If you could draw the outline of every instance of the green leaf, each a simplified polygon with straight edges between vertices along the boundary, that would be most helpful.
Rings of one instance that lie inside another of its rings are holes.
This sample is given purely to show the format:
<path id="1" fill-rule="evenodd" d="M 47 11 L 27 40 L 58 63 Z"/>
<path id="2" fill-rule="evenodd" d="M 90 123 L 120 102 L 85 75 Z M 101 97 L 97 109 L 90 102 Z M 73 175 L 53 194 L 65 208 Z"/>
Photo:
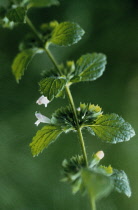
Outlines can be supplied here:
<path id="1" fill-rule="evenodd" d="M 82 178 L 82 183 L 83 185 L 86 189 L 92 200 L 94 199 L 98 200 L 96 199 L 101 199 L 103 197 L 108 195 L 111 191 L 113 187 L 113 183 L 111 178 L 100 173 L 98 173 L 95 171 L 93 171 L 89 169 L 83 169 L 81 174 Z"/>
<path id="2" fill-rule="evenodd" d="M 130 197 L 131 195 L 131 189 L 130 187 L 128 178 L 126 174 L 123 170 L 120 171 L 116 169 L 114 169 L 114 172 L 112 176 L 111 177 L 113 178 L 114 182 L 114 188 L 117 192 L 122 193 L 123 193 L 127 196 Z"/>
<path id="3" fill-rule="evenodd" d="M 10 20 L 8 21 L 12 21 L 16 23 L 25 23 L 26 9 L 25 7 L 17 7 L 12 9 L 11 9 L 7 12 L 6 17 Z"/>
<path id="4" fill-rule="evenodd" d="M 77 60 L 76 65 L 75 75 L 74 78 L 72 78 L 71 82 L 90 81 L 91 81 L 95 80 L 101 76 L 102 76 L 103 73 L 105 69 L 106 61 L 106 56 L 104 54 L 100 53 L 93 53 L 91 54 L 87 54 L 82 56 Z"/>
<path id="5" fill-rule="evenodd" d="M 49 7 L 53 5 L 59 5 L 59 1 L 57 0 L 28 0 L 28 4 L 29 2 L 28 7 Z"/>
<path id="6" fill-rule="evenodd" d="M 40 130 L 36 133 L 36 135 L 33 139 L 32 143 L 30 145 L 33 156 L 35 156 L 39 154 L 39 153 L 43 151 L 43 149 L 48 147 L 49 145 L 50 144 L 55 141 L 58 137 L 63 131 L 64 130 L 60 129 L 62 128 L 55 125 L 49 125 L 45 126 Z"/>
<path id="7" fill-rule="evenodd" d="M 58 96 L 65 86 L 66 82 L 66 79 L 62 77 L 48 77 L 50 78 L 46 78 L 40 81 L 39 84 L 41 93 L 43 94 L 51 101 L 53 98 Z"/>
<path id="8" fill-rule="evenodd" d="M 130 124 L 124 121 L 124 119 L 116 114 L 105 114 L 107 115 L 103 115 L 98 118 L 93 125 L 88 125 L 97 136 L 101 139 L 109 143 L 116 143 L 131 140 L 129 139 L 135 135 L 135 131 L 134 130 Z"/>
<path id="9" fill-rule="evenodd" d="M 31 49 L 25 50 L 23 51 L 18 54 L 17 55 L 14 60 L 12 66 L 12 70 L 13 74 L 15 77 L 17 82 L 19 82 L 19 79 L 20 81 L 22 75 L 24 75 L 24 72 L 27 68 L 32 59 L 35 55 L 35 54 L 40 53 L 44 52 L 43 51 L 42 49 L 34 48 L 35 49 Z"/>
<path id="10" fill-rule="evenodd" d="M 54 44 L 56 45 L 63 46 L 69 46 L 74 44 L 78 42 L 84 34 L 84 31 L 78 24 L 70 22 L 64 22 L 62 23 L 61 23 L 53 30 L 52 37 L 49 41 Z"/>

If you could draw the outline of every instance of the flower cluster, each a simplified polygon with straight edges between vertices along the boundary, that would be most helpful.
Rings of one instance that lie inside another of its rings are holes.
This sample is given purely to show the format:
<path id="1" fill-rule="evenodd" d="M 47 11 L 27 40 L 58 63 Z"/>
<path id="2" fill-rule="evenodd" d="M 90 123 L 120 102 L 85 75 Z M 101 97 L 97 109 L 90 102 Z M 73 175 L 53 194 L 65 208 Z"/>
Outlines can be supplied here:
<path id="1" fill-rule="evenodd" d="M 51 120 L 45 116 L 40 113 L 36 112 L 35 115 L 37 119 L 37 120 L 35 123 L 37 127 L 40 123 L 51 123 Z M 50 104 L 50 102 L 47 98 L 47 96 L 46 98 L 43 94 L 36 102 L 39 106 L 40 105 L 44 104 L 44 105 L 46 108 L 49 102 Z"/>

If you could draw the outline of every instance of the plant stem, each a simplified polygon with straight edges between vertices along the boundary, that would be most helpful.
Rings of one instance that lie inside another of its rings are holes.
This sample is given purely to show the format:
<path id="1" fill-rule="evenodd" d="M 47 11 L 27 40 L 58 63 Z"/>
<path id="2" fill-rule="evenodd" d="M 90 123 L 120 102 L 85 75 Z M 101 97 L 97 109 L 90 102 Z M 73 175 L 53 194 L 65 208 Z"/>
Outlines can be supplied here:
<path id="1" fill-rule="evenodd" d="M 76 119 L 74 119 L 76 123 L 78 135 L 79 137 L 81 147 L 84 159 L 85 159 L 86 166 L 88 166 L 88 163 L 86 150 L 83 137 L 80 126 L 79 127 L 79 123 L 78 120 L 75 106 L 71 92 L 68 85 L 66 85 L 66 90 L 69 100 L 70 103 L 74 114 L 74 118 Z"/>
<path id="2" fill-rule="evenodd" d="M 36 30 L 35 26 L 33 25 L 31 21 L 28 17 L 27 15 L 26 17 L 26 21 L 29 26 L 33 32 L 36 36 L 36 37 L 41 44 L 44 44 L 40 33 Z"/>
<path id="3" fill-rule="evenodd" d="M 82 151 L 86 166 L 88 166 L 88 163 L 86 150 L 83 137 L 80 125 L 79 124 L 78 120 L 75 106 L 71 92 L 69 88 L 69 85 L 66 85 L 66 93 L 67 93 L 70 104 L 71 105 L 74 116 L 74 118 L 76 125 L 78 134 L 81 147 Z M 39 41 L 43 46 L 43 47 L 45 50 L 45 51 L 49 57 L 56 68 L 59 74 L 62 75 L 61 71 L 54 57 L 51 53 L 49 49 L 48 50 L 49 45 L 48 42 L 45 46 L 45 42 L 44 44 L 41 36 L 34 26 L 31 21 L 28 17 L 26 17 L 26 21 L 31 29 L 34 33 Z"/>
<path id="4" fill-rule="evenodd" d="M 95 198 L 91 199 L 91 204 L 92 210 L 96 210 Z"/>
<path id="5" fill-rule="evenodd" d="M 58 65 L 55 59 L 48 48 L 48 44 L 45 48 L 45 50 L 47 54 L 53 63 L 60 75 L 62 75 L 62 74 L 59 67 L 58 66 Z"/>

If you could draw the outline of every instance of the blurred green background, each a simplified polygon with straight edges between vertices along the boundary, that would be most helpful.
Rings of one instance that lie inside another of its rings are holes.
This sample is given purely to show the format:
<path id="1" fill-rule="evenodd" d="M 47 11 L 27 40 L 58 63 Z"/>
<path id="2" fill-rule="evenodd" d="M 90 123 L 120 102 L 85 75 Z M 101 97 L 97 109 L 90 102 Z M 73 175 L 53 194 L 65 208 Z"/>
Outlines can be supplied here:
<path id="1" fill-rule="evenodd" d="M 0 28 L 0 132 L 0 210 L 90 210 L 89 200 L 86 196 L 84 197 L 78 194 L 72 197 L 70 185 L 60 182 L 62 175 L 61 163 L 64 159 L 80 153 L 80 149 L 76 135 L 72 133 L 61 135 L 59 139 L 41 154 L 37 157 L 33 158 L 28 145 L 38 129 L 34 124 L 36 119 L 34 115 L 35 111 L 39 111 L 49 117 L 58 108 L 67 104 L 67 100 L 57 99 L 50 103 L 47 108 L 36 105 L 36 101 L 40 95 L 38 91 L 38 81 L 41 79 L 40 72 L 45 69 L 49 69 L 52 65 L 48 58 L 45 54 L 36 56 L 31 63 L 19 85 L 16 83 L 11 71 L 11 65 L 14 58 L 18 51 L 18 44 L 30 28 L 22 24 L 13 30 L 4 29 Z M 86 33 L 82 40 L 77 44 L 68 48 L 52 47 L 51 49 L 59 62 L 69 59 L 77 59 L 83 54 L 94 52 L 101 52 L 107 54 L 108 64 L 106 70 L 103 76 L 96 81 L 76 84 L 71 88 L 75 102 L 77 107 L 80 102 L 89 102 L 100 105 L 103 109 L 104 113 L 117 113 L 132 125 L 137 133 L 138 127 L 138 75 L 136 57 L 136 18 L 137 14 L 136 1 L 132 0 L 69 0 L 71 1 L 61 0 L 59 7 L 54 7 L 42 9 L 33 9 L 29 12 L 29 16 L 38 29 L 40 23 L 47 22 L 52 20 L 65 21 L 73 21 L 79 23 Z M 138 186 L 137 178 L 138 176 L 138 169 L 137 165 L 138 157 L 138 145 L 137 136 L 132 139 L 128 142 L 115 145 L 106 144 L 84 132 L 89 158 L 94 151 L 103 150 L 105 153 L 105 157 L 101 163 L 107 165 L 111 164 L 114 168 L 123 169 L 128 175 L 132 190 L 132 197 L 128 199 L 125 195 L 112 192 L 109 197 L 101 200 L 98 204 L 98 210 L 137 210 Z M 1 4 L 7 2 L 1 0 Z"/>

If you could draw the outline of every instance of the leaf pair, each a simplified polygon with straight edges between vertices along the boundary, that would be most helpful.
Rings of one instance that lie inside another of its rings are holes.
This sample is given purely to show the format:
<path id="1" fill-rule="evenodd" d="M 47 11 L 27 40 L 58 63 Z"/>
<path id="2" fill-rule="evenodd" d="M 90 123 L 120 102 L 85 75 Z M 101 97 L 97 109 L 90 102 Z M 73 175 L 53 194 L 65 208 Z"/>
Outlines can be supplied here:
<path id="1" fill-rule="evenodd" d="M 135 133 L 133 129 L 129 123 L 125 122 L 125 120 L 121 117 L 120 117 L 116 114 L 107 114 L 103 115 L 101 114 L 101 110 L 99 106 L 89 105 L 82 104 L 78 110 L 77 111 L 77 115 L 78 119 L 81 129 L 87 129 L 92 135 L 96 135 L 98 137 L 102 140 L 108 143 L 117 143 L 127 141 L 132 137 L 136 134 Z M 37 155 L 54 140 L 59 136 L 57 135 L 49 135 L 47 138 L 47 134 L 52 133 L 53 132 L 53 128 L 58 130 L 58 134 L 61 134 L 63 132 L 68 132 L 72 130 L 77 130 L 74 120 L 74 115 L 73 115 L 71 107 L 67 107 L 59 109 L 53 114 L 51 120 L 51 124 L 46 126 L 37 132 L 36 136 L 34 137 L 32 142 L 30 145 L 32 150 L 33 156 Z"/>
<path id="2" fill-rule="evenodd" d="M 66 65 L 62 71 L 62 65 L 60 69 L 63 74 L 61 78 L 58 76 L 52 79 L 53 78 L 46 78 L 41 81 L 40 80 L 39 86 L 40 84 L 40 92 L 46 96 L 50 100 L 57 96 L 57 92 L 60 93 L 64 88 L 67 83 L 70 84 L 77 82 L 86 81 L 91 81 L 96 79 L 100 77 L 105 69 L 106 61 L 106 57 L 104 54 L 98 53 L 94 53 L 90 54 L 87 54 L 82 56 L 77 60 L 76 65 L 76 69 L 74 64 L 73 62 L 74 68 L 75 69 L 71 72 L 68 68 L 68 72 L 64 71 L 64 69 L 67 69 Z M 66 78 L 62 79 L 62 77 L 64 77 Z"/>
<path id="3" fill-rule="evenodd" d="M 99 156 L 101 153 L 104 154 L 103 151 L 98 152 L 92 156 L 91 162 L 90 162 L 86 168 L 85 163 L 83 156 L 75 156 L 68 160 L 65 159 L 62 164 L 64 175 L 63 181 L 68 182 L 71 184 L 73 193 L 78 193 L 76 192 L 81 191 L 83 194 L 87 192 L 89 195 L 91 200 L 96 200 L 108 195 L 112 190 L 114 190 L 124 194 L 129 197 L 131 196 L 131 191 L 126 173 L 122 170 L 120 171 L 116 169 L 114 169 L 110 166 L 106 167 L 106 166 L 99 165 L 99 163 L 102 158 L 99 159 Z"/>
<path id="4" fill-rule="evenodd" d="M 66 22 L 62 22 L 64 23 L 57 24 L 57 25 L 54 29 L 51 37 L 48 41 L 49 45 L 51 43 L 61 46 L 69 46 L 74 44 L 78 42 L 81 38 L 84 33 L 83 29 L 77 24 L 76 23 Z M 12 67 L 12 71 L 17 81 L 19 81 L 24 73 L 33 56 L 34 56 L 34 49 L 32 48 L 24 50 L 16 56 L 13 62 Z M 21 63 L 20 68 L 18 68 L 17 63 Z M 22 62 L 25 56 L 26 59 L 26 62 Z M 36 52 L 35 55 L 38 51 L 39 52 L 39 46 L 37 50 L 36 48 Z M 45 50 L 44 47 L 43 45 L 43 50 Z M 29 55 L 32 54 L 32 56 Z M 42 41 L 43 43 L 43 40 Z"/>

